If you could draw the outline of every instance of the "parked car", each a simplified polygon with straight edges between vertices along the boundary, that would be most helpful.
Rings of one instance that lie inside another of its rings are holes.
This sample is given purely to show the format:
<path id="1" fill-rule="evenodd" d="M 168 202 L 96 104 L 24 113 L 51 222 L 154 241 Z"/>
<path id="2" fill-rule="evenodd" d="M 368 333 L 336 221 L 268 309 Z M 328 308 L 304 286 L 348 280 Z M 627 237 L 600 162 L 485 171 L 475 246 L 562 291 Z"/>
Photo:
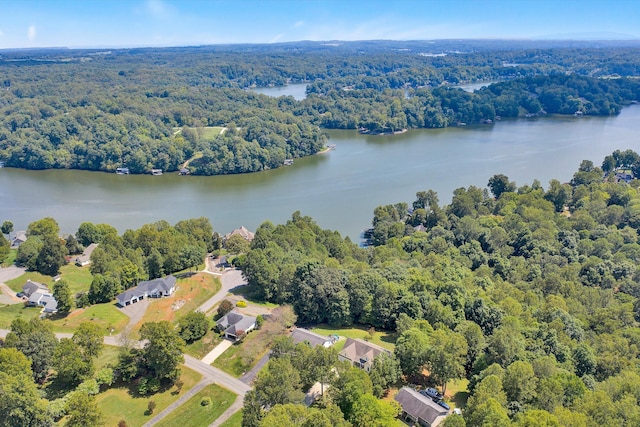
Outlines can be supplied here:
<path id="1" fill-rule="evenodd" d="M 25 296 L 26 295 L 22 292 L 18 292 L 16 295 L 16 297 L 21 298 Z"/>
<path id="2" fill-rule="evenodd" d="M 434 388 L 428 388 L 425 390 L 421 391 L 422 394 L 436 401 L 440 400 L 444 397 Z"/>
<path id="3" fill-rule="evenodd" d="M 436 403 L 447 410 L 450 410 L 450 406 L 445 402 L 442 400 L 440 400 L 436 402 Z"/>

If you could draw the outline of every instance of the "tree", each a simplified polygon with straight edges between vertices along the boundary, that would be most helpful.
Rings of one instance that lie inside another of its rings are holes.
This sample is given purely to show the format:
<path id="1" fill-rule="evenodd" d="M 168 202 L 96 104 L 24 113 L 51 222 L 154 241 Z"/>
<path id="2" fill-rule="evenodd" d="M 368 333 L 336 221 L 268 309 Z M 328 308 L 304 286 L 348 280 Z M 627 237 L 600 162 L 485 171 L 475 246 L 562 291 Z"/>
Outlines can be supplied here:
<path id="1" fill-rule="evenodd" d="M 0 427 L 28 426 L 35 427 L 48 427 L 54 425 L 47 409 L 47 402 L 41 398 L 39 390 L 33 381 L 30 361 L 23 353 L 13 348 L 0 348 L 0 397 Z"/>
<path id="2" fill-rule="evenodd" d="M 73 299 L 68 284 L 63 278 L 54 283 L 53 290 L 53 295 L 56 300 L 58 313 L 65 316 L 70 312 L 73 307 Z"/>
<path id="3" fill-rule="evenodd" d="M 226 299 L 223 299 L 218 306 L 217 311 L 217 318 L 221 318 L 222 317 L 228 313 L 233 310 L 234 306 L 232 302 Z"/>
<path id="4" fill-rule="evenodd" d="M 444 394 L 446 391 L 446 383 L 452 379 L 456 379 L 463 378 L 465 371 L 464 367 L 466 362 L 467 352 L 467 343 L 463 336 L 457 333 L 444 329 L 438 329 L 430 336 L 430 343 L 426 350 L 426 362 L 429 368 L 431 378 L 438 384 L 440 384 Z"/>
<path id="5" fill-rule="evenodd" d="M 11 347 L 20 351 L 28 357 L 31 363 L 34 379 L 38 382 L 42 382 L 46 379 L 53 357 L 54 352 L 58 342 L 52 328 L 51 322 L 37 319 L 33 319 L 27 322 L 17 317 L 11 324 L 11 331 L 7 336 L 4 343 L 5 347 Z"/>
<path id="6" fill-rule="evenodd" d="M 60 232 L 60 228 L 58 224 L 52 217 L 47 217 L 42 219 L 35 221 L 29 224 L 26 232 L 27 236 L 47 236 L 58 237 Z"/>
<path id="7" fill-rule="evenodd" d="M 205 255 L 205 251 L 202 247 L 194 245 L 187 245 L 183 247 L 178 256 L 180 264 L 183 268 L 189 268 L 194 267 L 194 271 L 203 260 Z"/>
<path id="8" fill-rule="evenodd" d="M 14 230 L 14 226 L 12 222 L 8 220 L 5 220 L 2 224 L 0 228 L 0 230 L 2 233 L 3 234 L 8 235 Z"/>
<path id="9" fill-rule="evenodd" d="M 142 357 L 141 364 L 147 370 L 151 377 L 161 380 L 166 380 L 173 382 L 179 378 L 179 365 L 184 362 L 184 357 L 182 353 L 182 349 L 184 342 L 170 323 L 166 321 L 150 322 L 143 324 L 140 330 L 140 338 L 147 341 L 142 350 Z"/>
<path id="10" fill-rule="evenodd" d="M 99 326 L 95 323 L 86 321 L 81 323 L 75 331 L 72 337 L 72 341 L 79 346 L 86 357 L 93 358 L 97 358 L 100 354 L 102 352 L 104 339 L 103 334 Z"/>
<path id="11" fill-rule="evenodd" d="M 334 402 L 342 411 L 346 419 L 349 420 L 355 403 L 363 394 L 372 394 L 373 386 L 368 374 L 364 370 L 356 368 L 346 362 L 344 362 L 336 366 L 336 375 L 331 382 L 330 395 Z"/>
<path id="12" fill-rule="evenodd" d="M 146 263 L 147 271 L 149 279 L 159 278 L 164 276 L 164 269 L 163 265 L 164 263 L 164 259 L 157 248 L 154 247 L 146 259 Z"/>
<path id="13" fill-rule="evenodd" d="M 403 373 L 408 376 L 413 376 L 421 374 L 423 366 L 426 362 L 426 352 L 429 345 L 429 338 L 424 332 L 417 328 L 411 328 L 403 333 L 397 340 L 395 351 L 395 355 L 398 359 Z"/>
<path id="14" fill-rule="evenodd" d="M 71 394 L 67 404 L 67 409 L 68 419 L 65 425 L 67 427 L 93 427 L 101 424 L 102 415 L 97 405 L 95 397 L 81 392 L 76 391 Z"/>
<path id="15" fill-rule="evenodd" d="M 231 236 L 225 241 L 224 246 L 230 254 L 234 254 L 235 255 L 249 252 L 250 246 L 250 242 L 240 235 L 236 234 Z"/>
<path id="16" fill-rule="evenodd" d="M 394 401 L 383 401 L 376 399 L 372 394 L 362 394 L 354 404 L 350 415 L 348 419 L 355 427 L 384 427 L 392 425 L 396 422 L 396 418 L 401 411 L 400 405 Z"/>
<path id="17" fill-rule="evenodd" d="M 65 260 L 66 251 L 65 247 L 57 236 L 45 234 L 41 236 L 42 242 L 42 246 L 36 258 L 35 265 L 35 270 L 39 271 L 40 273 L 52 276 L 58 274 L 60 267 L 66 264 L 66 258 Z"/>
<path id="18" fill-rule="evenodd" d="M 93 363 L 92 359 L 83 355 L 81 348 L 70 339 L 63 338 L 54 351 L 52 364 L 56 371 L 56 377 L 61 383 L 66 384 L 76 385 L 88 378 L 93 374 Z"/>
<path id="19" fill-rule="evenodd" d="M 373 393 L 377 398 L 381 398 L 383 396 L 387 389 L 397 384 L 402 373 L 399 362 L 394 355 L 390 356 L 385 353 L 380 353 L 374 360 L 369 374 L 373 385 Z"/>
<path id="20" fill-rule="evenodd" d="M 179 320 L 179 335 L 185 342 L 190 343 L 203 337 L 209 330 L 211 325 L 206 315 L 202 312 L 196 311 L 192 311 Z"/>
<path id="21" fill-rule="evenodd" d="M 489 179 L 488 186 L 496 199 L 499 199 L 502 194 L 506 192 L 511 192 L 515 191 L 516 187 L 515 183 L 509 181 L 508 177 L 502 174 L 496 174 Z"/>
<path id="22" fill-rule="evenodd" d="M 91 303 L 103 303 L 112 301 L 122 290 L 122 287 L 117 279 L 109 275 L 95 274 L 90 285 L 88 297 Z"/>
<path id="23" fill-rule="evenodd" d="M 516 401 L 523 405 L 532 403 L 536 396 L 537 380 L 533 368 L 529 362 L 521 361 L 517 361 L 509 365 L 505 371 L 503 378 L 503 387 L 509 402 Z"/>
<path id="24" fill-rule="evenodd" d="M 80 254 L 84 251 L 82 246 L 73 235 L 70 235 L 66 237 L 65 243 L 65 247 L 67 251 L 68 254 L 73 255 Z"/>

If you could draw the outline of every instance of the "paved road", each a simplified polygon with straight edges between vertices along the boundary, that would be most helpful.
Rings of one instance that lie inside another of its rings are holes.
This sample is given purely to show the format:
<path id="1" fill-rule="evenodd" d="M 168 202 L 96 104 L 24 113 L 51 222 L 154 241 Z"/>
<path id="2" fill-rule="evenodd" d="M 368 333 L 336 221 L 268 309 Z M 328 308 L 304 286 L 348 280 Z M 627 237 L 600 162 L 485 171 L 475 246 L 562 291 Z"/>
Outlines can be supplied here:
<path id="1" fill-rule="evenodd" d="M 25 269 L 14 265 L 4 268 L 0 268 L 0 282 L 5 282 L 20 276 L 25 273 Z"/>
<path id="2" fill-rule="evenodd" d="M 13 265 L 5 268 L 0 268 L 0 304 L 16 304 L 24 301 L 16 297 L 16 293 L 11 290 L 4 282 L 11 280 L 24 274 L 25 270 L 26 269 Z"/>
<path id="3" fill-rule="evenodd" d="M 220 277 L 221 283 L 221 290 L 200 306 L 197 310 L 198 311 L 206 313 L 211 310 L 214 306 L 225 298 L 231 289 L 240 286 L 248 284 L 243 276 L 243 275 L 241 270 L 235 269 L 225 271 Z M 208 273 L 213 274 L 209 270 Z"/>

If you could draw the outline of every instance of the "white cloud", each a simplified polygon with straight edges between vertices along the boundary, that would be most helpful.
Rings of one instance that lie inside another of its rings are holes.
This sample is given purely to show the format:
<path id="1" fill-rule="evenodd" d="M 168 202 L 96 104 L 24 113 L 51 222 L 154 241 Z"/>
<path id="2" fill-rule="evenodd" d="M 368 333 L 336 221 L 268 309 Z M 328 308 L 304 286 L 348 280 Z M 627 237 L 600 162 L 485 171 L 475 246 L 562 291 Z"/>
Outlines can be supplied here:
<path id="1" fill-rule="evenodd" d="M 28 27 L 27 36 L 30 41 L 36 40 L 35 39 L 37 35 L 36 28 L 36 26 L 35 25 L 31 25 Z"/>
<path id="2" fill-rule="evenodd" d="M 146 8 L 147 12 L 156 17 L 163 17 L 169 13 L 169 9 L 165 3 L 161 0 L 146 0 Z"/>
<path id="3" fill-rule="evenodd" d="M 294 27 L 297 28 L 304 26 L 304 21 L 300 20 L 294 23 Z"/>
<path id="4" fill-rule="evenodd" d="M 284 36 L 284 34 L 278 34 L 270 40 L 269 43 L 276 43 L 281 40 Z"/>
<path id="5" fill-rule="evenodd" d="M 4 33 L 0 28 L 0 37 L 4 35 Z"/>

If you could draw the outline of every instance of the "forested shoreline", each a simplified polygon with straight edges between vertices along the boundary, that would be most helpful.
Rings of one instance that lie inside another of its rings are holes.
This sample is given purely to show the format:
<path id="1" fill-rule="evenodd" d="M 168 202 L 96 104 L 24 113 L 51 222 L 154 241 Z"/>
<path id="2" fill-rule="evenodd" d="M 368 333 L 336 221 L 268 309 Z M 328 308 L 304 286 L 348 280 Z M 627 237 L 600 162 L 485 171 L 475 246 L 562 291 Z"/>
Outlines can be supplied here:
<path id="1" fill-rule="evenodd" d="M 407 128 L 433 128 L 494 121 L 498 118 L 555 114 L 616 115 L 624 105 L 640 99 L 640 82 L 629 77 L 640 75 L 640 57 L 637 46 L 589 46 L 574 48 L 542 43 L 538 49 L 526 43 L 501 43 L 441 42 L 439 46 L 418 42 L 352 42 L 332 46 L 319 43 L 291 43 L 271 46 L 249 45 L 154 49 L 0 51 L 0 69 L 3 74 L 0 98 L 0 159 L 6 166 L 33 169 L 65 168 L 112 172 L 119 167 L 128 167 L 131 173 L 148 173 L 152 169 L 177 172 L 190 158 L 190 173 L 204 175 L 253 172 L 282 166 L 285 160 L 316 154 L 328 140 L 322 129 L 360 129 L 373 133 L 392 132 Z M 308 97 L 300 102 L 290 97 L 272 98 L 245 90 L 252 87 L 281 85 L 309 81 Z M 475 93 L 467 93 L 451 85 L 484 80 L 505 80 Z M 226 128 L 222 133 L 214 134 L 204 131 L 211 126 Z"/>

